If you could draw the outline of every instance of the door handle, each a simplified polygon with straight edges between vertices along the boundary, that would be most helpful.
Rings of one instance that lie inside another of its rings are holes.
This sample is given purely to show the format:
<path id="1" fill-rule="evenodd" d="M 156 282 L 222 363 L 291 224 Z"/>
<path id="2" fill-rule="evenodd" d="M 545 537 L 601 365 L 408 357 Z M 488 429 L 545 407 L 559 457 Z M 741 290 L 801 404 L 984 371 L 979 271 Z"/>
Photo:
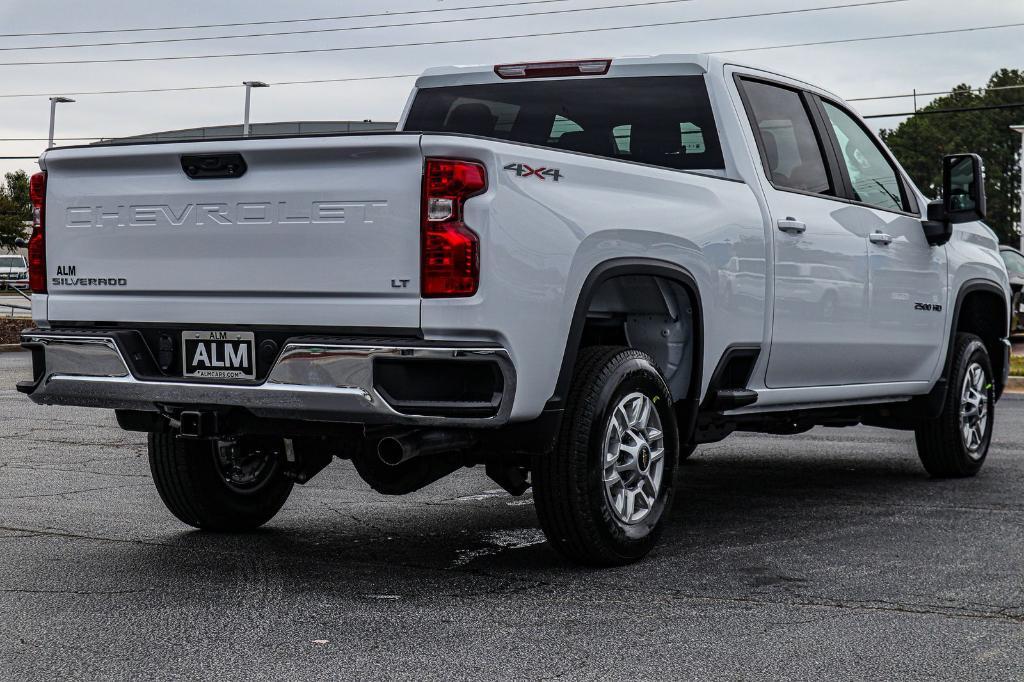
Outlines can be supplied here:
<path id="1" fill-rule="evenodd" d="M 806 224 L 791 217 L 786 217 L 788 218 L 778 220 L 777 224 L 778 229 L 788 234 L 798 235 L 804 233 L 807 228 Z"/>
<path id="2" fill-rule="evenodd" d="M 892 243 L 893 237 L 887 234 L 880 232 L 874 232 L 868 236 L 870 242 L 878 245 L 887 246 Z"/>

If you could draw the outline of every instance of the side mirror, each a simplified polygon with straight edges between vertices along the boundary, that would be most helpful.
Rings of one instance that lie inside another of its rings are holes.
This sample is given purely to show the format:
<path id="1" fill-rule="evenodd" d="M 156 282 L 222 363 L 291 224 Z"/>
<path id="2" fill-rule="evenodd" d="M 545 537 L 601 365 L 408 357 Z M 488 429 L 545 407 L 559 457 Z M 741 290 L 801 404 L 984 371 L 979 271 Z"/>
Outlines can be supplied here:
<path id="1" fill-rule="evenodd" d="M 986 218 L 987 208 L 983 163 L 981 157 L 976 154 L 957 154 L 943 157 L 943 179 L 942 198 L 928 203 L 927 220 L 924 224 L 925 234 L 930 244 L 935 245 L 945 244 L 952 237 L 952 225 L 980 220 Z"/>

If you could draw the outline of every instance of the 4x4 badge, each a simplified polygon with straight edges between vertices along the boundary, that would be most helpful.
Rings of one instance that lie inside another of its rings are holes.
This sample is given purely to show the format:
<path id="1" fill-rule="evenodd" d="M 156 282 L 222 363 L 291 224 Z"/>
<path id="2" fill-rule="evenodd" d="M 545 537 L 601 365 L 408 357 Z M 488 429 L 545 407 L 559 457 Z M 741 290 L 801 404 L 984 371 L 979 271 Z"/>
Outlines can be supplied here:
<path id="1" fill-rule="evenodd" d="M 564 176 L 559 169 L 551 169 L 542 167 L 534 168 L 522 163 L 511 163 L 504 166 L 504 170 L 516 173 L 517 177 L 528 177 L 535 176 L 542 181 L 550 178 L 557 182 Z"/>

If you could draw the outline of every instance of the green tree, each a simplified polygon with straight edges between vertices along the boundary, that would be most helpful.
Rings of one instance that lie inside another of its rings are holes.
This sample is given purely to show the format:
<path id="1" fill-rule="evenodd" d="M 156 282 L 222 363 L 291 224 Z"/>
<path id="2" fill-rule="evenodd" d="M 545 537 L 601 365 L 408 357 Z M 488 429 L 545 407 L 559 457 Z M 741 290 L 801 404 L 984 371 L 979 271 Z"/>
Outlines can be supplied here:
<path id="1" fill-rule="evenodd" d="M 29 193 L 29 179 L 25 171 L 6 172 L 4 184 L 0 188 L 0 249 L 12 250 L 16 239 L 26 237 L 25 223 L 32 220 L 32 208 Z"/>
<path id="2" fill-rule="evenodd" d="M 988 205 L 988 223 L 1004 243 L 1018 243 L 1020 219 L 1020 135 L 1011 130 L 1009 126 L 1024 124 L 1024 107 L 939 114 L 917 114 L 904 121 L 894 130 L 882 130 L 882 137 L 921 190 L 927 195 L 937 198 L 941 191 L 942 173 L 941 158 L 948 153 L 976 152 L 984 159 Z M 1024 86 L 1024 71 L 1017 69 L 1001 69 L 992 75 L 984 89 L 975 90 L 966 84 L 956 86 L 952 93 L 934 100 L 919 111 L 924 112 L 939 109 L 992 106 L 1024 102 L 1024 88 L 999 89 L 1008 86 Z"/>

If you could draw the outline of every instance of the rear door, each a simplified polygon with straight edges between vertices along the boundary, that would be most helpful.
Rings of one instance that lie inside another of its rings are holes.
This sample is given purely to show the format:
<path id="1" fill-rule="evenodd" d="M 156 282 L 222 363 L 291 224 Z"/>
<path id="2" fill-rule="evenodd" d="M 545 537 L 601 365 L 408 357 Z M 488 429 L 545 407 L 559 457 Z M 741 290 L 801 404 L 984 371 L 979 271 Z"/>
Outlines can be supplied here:
<path id="1" fill-rule="evenodd" d="M 106 322 L 297 326 L 374 329 L 419 327 L 420 207 L 422 164 L 418 134 L 396 134 L 79 148 L 49 152 L 43 160 L 48 173 L 47 218 L 48 317 L 52 321 L 98 320 Z"/>
<path id="2" fill-rule="evenodd" d="M 867 309 L 868 271 L 866 236 L 867 225 L 861 224 L 850 205 L 836 200 L 842 192 L 840 175 L 825 150 L 826 141 L 817 133 L 815 107 L 808 94 L 782 84 L 751 78 L 739 79 L 743 102 L 756 138 L 766 179 L 762 182 L 774 225 L 774 319 L 766 382 L 770 389 L 865 383 L 874 348 L 870 340 Z"/>

